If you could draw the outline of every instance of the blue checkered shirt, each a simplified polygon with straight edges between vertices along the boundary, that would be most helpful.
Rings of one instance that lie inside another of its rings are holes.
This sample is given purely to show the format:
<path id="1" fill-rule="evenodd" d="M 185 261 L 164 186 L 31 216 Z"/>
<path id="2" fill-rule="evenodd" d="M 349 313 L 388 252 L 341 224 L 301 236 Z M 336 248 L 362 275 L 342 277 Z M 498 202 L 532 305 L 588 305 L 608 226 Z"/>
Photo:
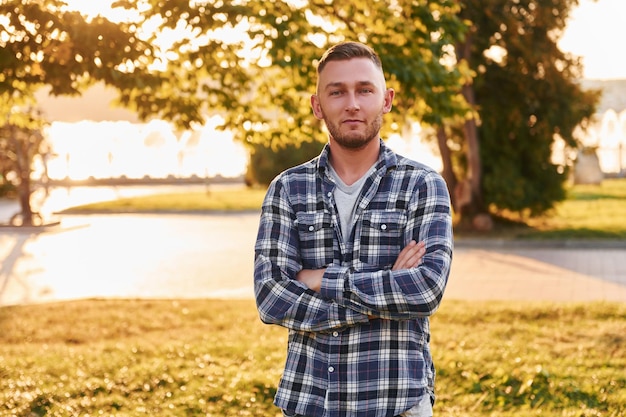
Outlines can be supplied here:
<path id="1" fill-rule="evenodd" d="M 419 163 L 397 155 L 381 141 L 380 157 L 364 184 L 358 200 L 349 239 L 342 239 L 339 218 L 333 199 L 335 185 L 328 172 L 330 148 L 327 144 L 318 158 L 283 172 L 271 183 L 263 204 L 255 250 L 254 279 L 256 301 L 261 320 L 265 323 L 281 325 L 289 329 L 287 360 L 274 401 L 275 405 L 288 412 L 314 417 L 392 417 L 412 408 L 424 394 L 434 398 L 435 372 L 429 346 L 430 339 L 429 318 L 440 305 L 450 270 L 453 242 L 449 196 L 445 182 L 437 172 Z M 412 240 L 426 242 L 426 253 L 420 266 L 410 269 L 391 271 L 399 252 Z M 313 291 L 294 279 L 300 270 L 326 268 L 320 293 Z"/>

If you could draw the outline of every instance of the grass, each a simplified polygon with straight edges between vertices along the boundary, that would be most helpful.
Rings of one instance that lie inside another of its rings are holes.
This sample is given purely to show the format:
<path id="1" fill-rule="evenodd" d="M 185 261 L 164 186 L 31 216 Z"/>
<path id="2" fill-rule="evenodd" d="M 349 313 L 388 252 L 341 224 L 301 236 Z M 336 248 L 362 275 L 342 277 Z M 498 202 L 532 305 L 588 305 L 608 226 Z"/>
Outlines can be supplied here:
<path id="1" fill-rule="evenodd" d="M 136 212 L 188 212 L 233 211 L 261 210 L 260 209 L 266 190 L 257 188 L 232 188 L 228 188 L 186 193 L 172 193 L 148 195 L 100 202 L 70 208 L 62 212 L 67 214 L 96 212 L 101 213 Z"/>
<path id="2" fill-rule="evenodd" d="M 566 200 L 557 204 L 553 210 L 545 215 L 535 218 L 521 219 L 515 216 L 504 216 L 512 221 L 503 229 L 513 237 L 548 239 L 553 238 L 578 239 L 626 239 L 626 178 L 610 179 L 603 181 L 601 185 L 576 185 L 569 188 Z"/>
<path id="3" fill-rule="evenodd" d="M 626 178 L 605 180 L 601 185 L 575 185 L 568 190 L 568 198 L 557 205 L 549 214 L 535 218 L 522 218 L 518 216 L 505 214 L 500 217 L 495 231 L 485 235 L 472 233 L 471 237 L 495 237 L 534 239 L 626 239 Z M 240 188 L 242 189 L 219 189 L 206 192 L 171 194 L 161 194 L 116 200 L 76 207 L 66 210 L 65 213 L 105 212 L 138 212 L 155 211 L 170 212 L 190 211 L 194 212 L 259 210 L 266 190 Z M 457 236 L 464 237 L 460 232 Z"/>
<path id="4" fill-rule="evenodd" d="M 284 364 L 287 335 L 285 329 L 260 323 L 252 300 L 137 300 L 100 299 L 0 308 L 0 416 L 109 416 L 130 417 L 150 415 L 167 416 L 281 416 L 271 402 Z M 431 323 L 433 356 L 438 369 L 436 415 L 443 417 L 509 417 L 532 416 L 565 417 L 626 416 L 626 303 L 559 303 L 469 302 L 446 299 Z M 577 186 L 570 189 L 568 200 L 558 205 L 550 216 L 528 220 L 523 225 L 510 218 L 509 237 L 553 238 L 557 237 L 626 238 L 626 180 L 607 180 L 600 186 Z M 147 196 L 75 208 L 69 211 L 195 211 L 259 209 L 264 190 L 217 190 L 207 193 Z"/>
<path id="5" fill-rule="evenodd" d="M 285 360 L 286 331 L 282 328 L 260 324 L 253 301 L 214 300 L 103 300 L 98 299 L 49 304 L 0 308 L 0 415 L 5 416 L 226 416 L 280 416 L 271 401 Z M 595 416 L 620 416 L 626 413 L 626 305 L 607 303 L 572 304 L 471 302 L 444 300 L 441 309 L 432 319 L 433 353 L 438 369 L 436 415 L 444 417 Z"/>

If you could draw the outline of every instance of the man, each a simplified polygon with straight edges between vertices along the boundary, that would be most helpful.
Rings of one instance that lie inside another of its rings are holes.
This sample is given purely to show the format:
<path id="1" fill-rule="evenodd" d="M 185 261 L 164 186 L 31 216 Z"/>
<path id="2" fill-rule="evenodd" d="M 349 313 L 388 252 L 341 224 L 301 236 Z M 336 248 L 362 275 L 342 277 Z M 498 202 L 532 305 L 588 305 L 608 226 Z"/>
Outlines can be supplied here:
<path id="1" fill-rule="evenodd" d="M 449 200 L 446 185 L 440 175 L 428 167 L 394 154 L 379 137 L 383 114 L 391 110 L 395 91 L 387 89 L 380 59 L 374 51 L 361 43 L 345 42 L 330 48 L 319 61 L 316 94 L 310 98 L 314 116 L 325 121 L 330 140 L 316 159 L 281 173 L 270 185 L 263 205 L 255 251 L 254 280 L 257 306 L 262 322 L 284 326 L 289 329 L 287 361 L 274 402 L 286 416 L 326 417 L 358 417 L 431 416 L 434 399 L 434 368 L 430 351 L 429 317 L 438 309 L 446 285 L 452 256 L 452 226 Z"/>

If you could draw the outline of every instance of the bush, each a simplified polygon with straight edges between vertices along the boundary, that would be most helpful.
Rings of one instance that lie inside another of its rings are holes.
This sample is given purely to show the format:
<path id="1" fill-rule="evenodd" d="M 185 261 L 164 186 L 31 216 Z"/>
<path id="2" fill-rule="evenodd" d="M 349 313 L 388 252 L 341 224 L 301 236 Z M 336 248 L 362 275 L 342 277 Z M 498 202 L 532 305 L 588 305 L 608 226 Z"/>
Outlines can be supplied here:
<path id="1" fill-rule="evenodd" d="M 325 144 L 317 141 L 304 141 L 299 143 L 293 143 L 276 145 L 262 144 L 251 144 L 250 155 L 250 159 L 245 177 L 246 184 L 267 186 L 279 173 L 286 169 L 303 163 L 317 156 Z"/>

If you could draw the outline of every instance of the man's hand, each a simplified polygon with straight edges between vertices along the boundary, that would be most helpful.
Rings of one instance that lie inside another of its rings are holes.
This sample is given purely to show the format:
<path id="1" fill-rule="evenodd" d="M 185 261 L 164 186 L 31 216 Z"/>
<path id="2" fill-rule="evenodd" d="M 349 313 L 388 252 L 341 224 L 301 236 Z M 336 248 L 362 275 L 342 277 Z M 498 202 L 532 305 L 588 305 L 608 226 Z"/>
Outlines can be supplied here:
<path id="1" fill-rule="evenodd" d="M 421 260 L 425 253 L 425 243 L 421 242 L 417 243 L 416 241 L 412 240 L 400 253 L 397 259 L 392 268 L 393 271 L 404 269 L 408 269 L 413 268 L 418 266 Z"/>
<path id="2" fill-rule="evenodd" d="M 316 292 L 320 292 L 324 271 L 325 273 L 325 268 L 323 269 L 318 269 L 314 270 L 308 269 L 304 269 L 297 273 L 296 278 L 297 281 L 302 283 L 308 287 Z"/>

